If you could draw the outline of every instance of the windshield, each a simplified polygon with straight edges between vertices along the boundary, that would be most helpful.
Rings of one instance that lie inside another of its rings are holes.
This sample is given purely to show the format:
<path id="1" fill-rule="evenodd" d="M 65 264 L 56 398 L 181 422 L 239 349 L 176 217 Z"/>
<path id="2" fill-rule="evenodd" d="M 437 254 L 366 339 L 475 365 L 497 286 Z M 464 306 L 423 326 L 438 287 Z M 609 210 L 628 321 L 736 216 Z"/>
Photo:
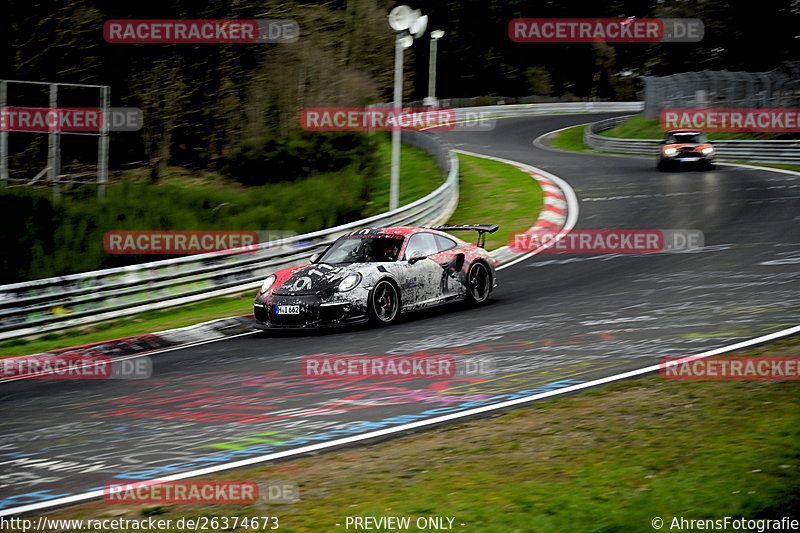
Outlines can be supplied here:
<path id="1" fill-rule="evenodd" d="M 686 133 L 670 133 L 667 140 L 667 144 L 699 144 L 708 142 L 706 137 L 703 133 L 690 132 Z"/>
<path id="2" fill-rule="evenodd" d="M 319 259 L 317 263 L 349 263 L 372 262 L 391 262 L 396 261 L 403 242 L 403 236 L 399 235 L 350 235 L 342 237 L 333 243 Z"/>

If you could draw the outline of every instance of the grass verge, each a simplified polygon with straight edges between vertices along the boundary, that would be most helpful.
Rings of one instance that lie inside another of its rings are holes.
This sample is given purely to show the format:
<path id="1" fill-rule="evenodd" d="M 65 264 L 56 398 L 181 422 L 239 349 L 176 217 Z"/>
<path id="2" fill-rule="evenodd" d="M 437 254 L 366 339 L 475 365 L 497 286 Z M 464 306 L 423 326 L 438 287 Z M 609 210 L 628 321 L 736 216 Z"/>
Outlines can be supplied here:
<path id="1" fill-rule="evenodd" d="M 583 141 L 584 132 L 587 125 L 580 125 L 564 129 L 556 133 L 546 137 L 545 142 L 553 147 L 565 150 L 587 153 L 600 153 L 586 146 Z"/>
<path id="2" fill-rule="evenodd" d="M 278 516 L 282 532 L 344 531 L 344 516 L 454 517 L 457 531 L 489 533 L 570 531 L 593 532 L 651 532 L 653 517 L 664 519 L 666 531 L 674 518 L 718 519 L 726 516 L 777 519 L 797 515 L 800 508 L 800 385 L 791 381 L 667 381 L 655 375 L 542 402 L 488 419 L 459 424 L 379 444 L 218 475 L 213 479 L 284 480 L 299 484 L 301 501 L 290 505 L 215 506 L 173 505 L 159 507 L 160 518 L 212 516 Z M 153 507 L 92 503 L 50 514 L 54 518 L 143 517 L 153 512 Z M 797 337 L 735 355 L 768 356 L 796 355 L 800 341 Z"/>
<path id="3" fill-rule="evenodd" d="M 487 248 L 492 249 L 506 244 L 512 231 L 529 228 L 534 224 L 542 205 L 542 192 L 536 181 L 526 174 L 507 164 L 476 157 L 460 155 L 461 185 L 459 205 L 449 223 L 498 223 L 502 228 L 487 239 Z M 118 318 L 113 321 L 0 343 L 0 357 L 24 355 L 117 338 L 187 326 L 209 320 L 250 313 L 253 294 L 248 293 L 232 297 L 220 297 L 192 305 Z M 416 199 L 432 191 L 442 183 L 441 173 L 433 158 L 419 148 L 403 146 L 401 180 L 404 204 Z M 388 172 L 373 186 L 382 192 L 373 194 L 372 209 L 382 213 L 388 201 Z M 381 156 L 388 161 L 391 149 L 383 143 Z"/>
<path id="4" fill-rule="evenodd" d="M 45 334 L 34 337 L 26 337 L 7 341 L 0 343 L 0 358 L 38 353 L 54 349 L 87 344 L 124 337 L 188 326 L 219 318 L 248 314 L 252 312 L 252 306 L 255 290 L 247 293 L 231 296 L 219 297 L 193 304 L 134 315 L 120 317 L 113 320 Z"/>
<path id="5" fill-rule="evenodd" d="M 508 164 L 479 157 L 459 154 L 460 171 L 461 175 L 458 207 L 447 222 L 451 224 L 469 224 L 484 223 L 499 224 L 501 229 L 487 237 L 486 248 L 490 250 L 506 245 L 513 232 L 527 229 L 533 226 L 537 219 L 543 203 L 543 194 L 540 186 L 530 175 Z M 461 236 L 468 240 L 472 237 L 465 235 Z"/>
<path id="6" fill-rule="evenodd" d="M 404 144 L 401 150 L 400 183 L 400 205 L 404 205 L 423 197 L 443 184 L 444 177 L 435 159 L 422 149 Z M 366 217 L 386 212 L 389 207 L 391 152 L 391 142 L 388 134 L 378 134 L 380 138 L 378 149 L 381 171 L 378 176 L 370 180 L 368 190 L 369 200 L 363 214 Z"/>

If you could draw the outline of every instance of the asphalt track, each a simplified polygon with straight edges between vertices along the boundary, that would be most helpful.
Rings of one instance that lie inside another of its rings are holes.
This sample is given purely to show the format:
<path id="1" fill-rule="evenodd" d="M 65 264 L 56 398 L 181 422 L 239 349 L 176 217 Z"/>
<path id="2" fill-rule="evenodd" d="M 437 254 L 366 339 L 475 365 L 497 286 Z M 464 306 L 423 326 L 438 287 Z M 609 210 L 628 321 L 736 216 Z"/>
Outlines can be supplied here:
<path id="1" fill-rule="evenodd" d="M 539 134 L 612 114 L 543 116 L 499 120 L 494 131 L 441 133 L 442 138 L 457 148 L 527 163 L 556 174 L 572 185 L 580 201 L 579 229 L 698 229 L 704 231 L 706 248 L 692 253 L 624 255 L 588 255 L 540 254 L 502 271 L 491 304 L 470 310 L 456 306 L 414 314 L 391 328 L 351 330 L 317 334 L 270 336 L 255 334 L 153 355 L 153 378 L 143 381 L 22 381 L 0 384 L 0 514 L 102 488 L 105 484 L 159 478 L 354 436 L 584 382 L 657 363 L 661 357 L 691 355 L 800 324 L 800 176 L 724 165 L 713 171 L 658 173 L 650 159 L 564 153 L 534 147 L 532 142 Z M 479 354 L 491 358 L 496 374 L 468 380 L 353 380 L 349 381 L 307 380 L 300 375 L 300 358 L 310 355 L 398 355 L 418 352 L 453 355 L 457 360 Z"/>

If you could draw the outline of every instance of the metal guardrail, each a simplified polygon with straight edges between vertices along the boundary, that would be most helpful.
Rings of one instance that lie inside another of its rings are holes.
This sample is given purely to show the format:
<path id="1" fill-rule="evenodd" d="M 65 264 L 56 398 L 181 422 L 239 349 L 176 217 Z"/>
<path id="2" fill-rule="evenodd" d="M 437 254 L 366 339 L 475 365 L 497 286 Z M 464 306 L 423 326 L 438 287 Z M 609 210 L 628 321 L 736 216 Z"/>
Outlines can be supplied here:
<path id="1" fill-rule="evenodd" d="M 642 111 L 644 107 L 644 102 L 604 102 L 590 101 L 588 102 L 571 102 L 505 105 L 489 106 L 479 106 L 454 108 L 457 118 L 461 118 L 470 114 L 474 115 L 479 113 L 485 116 L 493 116 L 497 117 L 504 116 L 529 115 L 559 113 L 586 113 L 619 112 L 631 111 L 635 112 Z M 441 107 L 446 107 L 447 99 L 439 102 Z"/>
<path id="2" fill-rule="evenodd" d="M 441 186 L 426 196 L 393 211 L 332 228 L 261 244 L 254 253 L 221 252 L 196 255 L 129 266 L 0 286 L 0 339 L 7 339 L 91 323 L 144 311 L 176 306 L 218 296 L 256 289 L 267 275 L 280 269 L 305 263 L 311 254 L 322 249 L 343 233 L 370 226 L 414 226 L 438 224 L 448 219 L 458 204 L 458 158 L 441 144 L 434 135 L 417 132 L 403 132 L 403 142 L 422 148 L 435 157 L 447 177 Z"/>
<path id="3" fill-rule="evenodd" d="M 787 164 L 800 163 L 800 140 L 713 140 L 713 134 L 709 134 L 714 145 L 717 159 L 736 161 L 747 161 L 767 163 L 783 163 Z M 595 150 L 606 152 L 626 154 L 645 155 L 658 157 L 661 139 L 627 139 L 601 136 L 596 133 L 608 130 L 634 115 L 628 115 L 599 121 L 591 124 L 584 131 L 584 144 Z"/>

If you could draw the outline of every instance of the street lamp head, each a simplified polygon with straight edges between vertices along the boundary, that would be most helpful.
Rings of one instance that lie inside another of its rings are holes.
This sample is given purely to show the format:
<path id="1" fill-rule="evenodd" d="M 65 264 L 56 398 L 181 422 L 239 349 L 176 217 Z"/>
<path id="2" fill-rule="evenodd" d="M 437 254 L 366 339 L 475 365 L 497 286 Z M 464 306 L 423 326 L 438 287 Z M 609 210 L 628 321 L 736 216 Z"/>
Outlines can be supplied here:
<path id="1" fill-rule="evenodd" d="M 413 36 L 407 34 L 403 36 L 398 38 L 399 43 L 403 49 L 407 49 L 413 45 L 414 40 Z"/>
<path id="2" fill-rule="evenodd" d="M 394 30 L 399 32 L 409 29 L 414 22 L 419 16 L 419 11 L 412 10 L 409 6 L 403 5 L 395 7 L 391 10 L 388 16 L 389 25 Z"/>
<path id="3" fill-rule="evenodd" d="M 417 18 L 412 24 L 409 30 L 414 37 L 418 38 L 422 36 L 426 30 L 428 19 L 428 15 L 424 15 Z"/>
<path id="4" fill-rule="evenodd" d="M 443 37 L 445 33 L 443 30 L 432 30 L 430 34 L 432 39 L 437 40 Z"/>

